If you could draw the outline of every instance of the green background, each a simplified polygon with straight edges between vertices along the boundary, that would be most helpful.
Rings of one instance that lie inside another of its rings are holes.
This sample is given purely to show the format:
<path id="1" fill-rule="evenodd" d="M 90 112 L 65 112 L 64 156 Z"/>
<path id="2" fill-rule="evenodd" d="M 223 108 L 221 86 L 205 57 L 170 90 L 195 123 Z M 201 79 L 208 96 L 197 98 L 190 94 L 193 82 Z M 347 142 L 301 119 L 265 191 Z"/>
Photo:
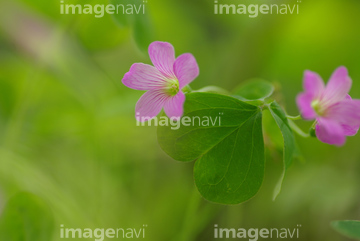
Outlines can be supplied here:
<path id="1" fill-rule="evenodd" d="M 138 228 L 147 223 L 146 240 L 167 241 L 213 240 L 213 224 L 230 228 L 294 228 L 301 223 L 300 240 L 313 241 L 321 240 L 334 241 L 347 240 L 330 228 L 331 220 L 360 219 L 360 159 L 359 136 L 348 138 L 346 145 L 340 148 L 324 144 L 315 139 L 297 139 L 303 155 L 302 161 L 295 161 L 289 170 L 279 197 L 273 203 L 272 193 L 282 169 L 282 150 L 265 135 L 267 161 L 264 183 L 257 196 L 244 204 L 233 206 L 221 206 L 204 201 L 196 191 L 193 179 L 193 163 L 176 162 L 166 155 L 157 144 L 155 127 L 136 127 L 134 105 L 143 92 L 129 89 L 121 84 L 122 77 L 136 61 L 151 64 L 145 48 L 153 40 L 172 42 L 178 56 L 187 51 L 196 56 L 200 69 L 200 75 L 191 85 L 195 90 L 210 84 L 231 90 L 248 79 L 257 77 L 272 81 L 276 86 L 275 99 L 293 115 L 298 115 L 294 97 L 302 90 L 302 76 L 305 69 L 316 71 L 327 81 L 337 66 L 346 65 L 353 80 L 353 87 L 350 94 L 355 98 L 360 98 L 360 21 L 358 0 L 337 0 L 301 1 L 299 15 L 260 15 L 257 19 L 242 15 L 213 15 L 213 1 L 205 0 L 148 0 L 146 7 L 147 15 L 127 21 L 118 16 L 106 15 L 102 18 L 96 18 L 92 15 L 60 15 L 60 1 L 26 0 L 0 0 L 0 211 L 10 197 L 21 191 L 28 191 L 42 199 L 54 215 L 54 241 L 59 240 L 60 224 L 75 228 Z M 273 1 L 235 0 L 228 3 L 280 3 L 295 4 L 294 0 Z M 106 0 L 66 1 L 66 3 L 105 4 Z M 299 126 L 309 129 L 311 123 L 299 121 Z"/>

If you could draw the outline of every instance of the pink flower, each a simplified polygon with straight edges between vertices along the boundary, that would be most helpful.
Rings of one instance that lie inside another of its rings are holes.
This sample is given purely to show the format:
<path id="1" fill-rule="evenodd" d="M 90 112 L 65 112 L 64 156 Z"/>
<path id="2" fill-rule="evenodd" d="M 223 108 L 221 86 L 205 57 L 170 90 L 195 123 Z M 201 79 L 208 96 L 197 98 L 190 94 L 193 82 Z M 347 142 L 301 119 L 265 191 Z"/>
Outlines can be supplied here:
<path id="1" fill-rule="evenodd" d="M 185 100 L 185 95 L 181 90 L 199 75 L 199 69 L 196 60 L 192 54 L 186 53 L 181 55 L 175 60 L 175 52 L 173 47 L 170 43 L 162 42 L 154 42 L 150 44 L 148 51 L 151 61 L 155 67 L 141 63 L 136 63 L 131 66 L 130 71 L 123 76 L 122 83 L 127 87 L 138 90 L 149 90 L 141 96 L 137 103 L 135 108 L 137 119 L 142 122 L 151 119 L 158 115 L 163 107 L 167 117 L 178 119 L 183 115 L 183 107 Z"/>
<path id="2" fill-rule="evenodd" d="M 340 146 L 344 144 L 347 136 L 353 136 L 358 132 L 360 124 L 360 100 L 353 100 L 348 94 L 352 84 L 352 80 L 348 75 L 348 70 L 344 67 L 339 67 L 333 74 L 326 86 L 320 76 L 316 73 L 309 71 L 305 71 L 304 80 L 304 88 L 305 92 L 301 93 L 297 96 L 297 104 L 304 119 L 310 120 L 312 119 L 316 119 L 316 134 L 319 140 L 328 144 Z"/>

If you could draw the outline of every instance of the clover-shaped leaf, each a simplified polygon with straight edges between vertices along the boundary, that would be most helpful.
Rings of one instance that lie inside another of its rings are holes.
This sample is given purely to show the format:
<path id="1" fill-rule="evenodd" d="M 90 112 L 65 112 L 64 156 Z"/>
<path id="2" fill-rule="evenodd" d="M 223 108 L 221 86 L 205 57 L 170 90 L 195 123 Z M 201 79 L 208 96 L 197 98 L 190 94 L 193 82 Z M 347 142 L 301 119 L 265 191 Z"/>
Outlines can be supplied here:
<path id="1" fill-rule="evenodd" d="M 180 127 L 175 129 L 169 126 L 159 126 L 158 131 L 158 141 L 163 150 L 176 160 L 185 162 L 197 159 L 194 168 L 194 174 L 195 182 L 199 191 L 205 199 L 213 202 L 225 204 L 237 204 L 246 201 L 255 195 L 261 186 L 264 174 L 264 146 L 262 132 L 262 115 L 261 108 L 241 101 L 235 98 L 218 94 L 204 93 L 191 93 L 186 95 L 186 99 L 183 117 L 180 121 Z M 187 122 L 182 121 L 187 118 Z"/>
<path id="2" fill-rule="evenodd" d="M 274 90 L 274 86 L 269 82 L 261 79 L 252 79 L 240 85 L 232 94 L 240 99 L 247 100 L 263 100 L 268 97 L 269 97 L 273 94 Z"/>
<path id="3" fill-rule="evenodd" d="M 274 199 L 277 197 L 281 190 L 281 187 L 287 170 L 291 164 L 293 159 L 297 152 L 297 148 L 293 132 L 290 126 L 287 118 L 285 113 L 278 103 L 274 101 L 269 105 L 269 109 L 282 134 L 284 143 L 283 154 L 284 167 L 282 175 L 275 188 L 273 198 Z"/>

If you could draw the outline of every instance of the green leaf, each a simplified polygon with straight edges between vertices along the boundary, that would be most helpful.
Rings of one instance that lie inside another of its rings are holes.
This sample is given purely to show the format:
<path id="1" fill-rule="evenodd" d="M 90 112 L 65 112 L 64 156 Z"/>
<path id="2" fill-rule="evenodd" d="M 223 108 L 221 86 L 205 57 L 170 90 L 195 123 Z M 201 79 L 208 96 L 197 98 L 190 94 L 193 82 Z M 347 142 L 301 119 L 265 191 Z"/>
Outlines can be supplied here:
<path id="1" fill-rule="evenodd" d="M 274 191 L 273 198 L 274 199 L 278 196 L 281 190 L 282 184 L 286 174 L 287 169 L 288 169 L 291 164 L 293 159 L 297 153 L 297 148 L 293 132 L 290 126 L 287 118 L 285 113 L 278 103 L 274 101 L 270 104 L 269 109 L 274 119 L 281 131 L 283 137 L 284 145 L 283 155 L 284 167 L 282 175 L 276 186 Z"/>
<path id="2" fill-rule="evenodd" d="M 244 100 L 263 100 L 268 97 L 272 95 L 274 89 L 273 85 L 269 82 L 261 79 L 252 79 L 241 85 L 234 91 L 233 95 L 239 97 Z"/>
<path id="3" fill-rule="evenodd" d="M 121 4 L 126 7 L 124 7 L 125 14 L 121 12 L 113 15 L 113 18 L 118 25 L 123 28 L 126 27 L 131 27 L 133 33 L 133 37 L 135 42 L 138 47 L 142 52 L 146 53 L 149 46 L 151 42 L 155 41 L 153 27 L 150 15 L 148 13 L 147 4 L 140 0 L 109 0 L 111 4 L 116 5 Z"/>
<path id="4" fill-rule="evenodd" d="M 36 196 L 32 194 L 24 192 L 21 192 L 10 199 L 6 205 L 0 220 L 0 240 L 23 241 L 47 241 L 52 240 L 52 235 L 54 226 L 53 217 L 48 207 Z"/>
<path id="5" fill-rule="evenodd" d="M 112 14 L 104 13 L 103 17 L 96 17 L 98 14 L 88 14 L 78 15 L 78 23 L 74 26 L 74 30 L 78 36 L 82 44 L 87 48 L 91 50 L 101 50 L 106 49 L 113 48 L 117 46 L 128 38 L 128 29 L 120 28 L 113 19 Z M 93 6 L 93 7 L 98 4 L 106 4 L 109 2 L 106 0 L 99 0 L 89 4 Z"/>
<path id="6" fill-rule="evenodd" d="M 204 198 L 213 202 L 225 204 L 237 204 L 246 201 L 255 195 L 258 191 L 262 183 L 264 174 L 264 146 L 262 132 L 262 113 L 260 108 L 246 103 L 232 97 L 210 93 L 195 93 L 186 94 L 186 99 L 183 120 L 188 117 L 192 120 L 197 119 L 187 127 L 180 121 L 179 129 L 171 129 L 171 126 L 158 126 L 158 140 L 161 147 L 166 153 L 176 160 L 185 162 L 197 159 L 194 168 L 194 174 L 195 182 L 199 191 Z M 213 121 L 217 118 L 218 122 L 214 125 L 210 122 L 209 126 L 201 126 L 197 118 L 204 122 L 207 118 Z"/>
<path id="7" fill-rule="evenodd" d="M 131 25 L 133 21 L 134 14 L 128 14 L 127 15 L 126 10 L 131 8 L 127 6 L 136 6 L 137 9 L 140 4 L 141 4 L 141 1 L 137 0 L 109 0 L 109 3 L 114 5 L 115 6 L 122 4 L 120 5 L 125 7 L 124 8 L 120 7 L 118 9 L 120 10 L 116 13 L 111 15 L 117 24 L 119 24 L 120 27 L 127 27 Z"/>
<path id="8" fill-rule="evenodd" d="M 282 134 L 279 128 L 270 111 L 264 111 L 263 114 L 263 132 L 265 143 L 266 146 L 270 148 L 272 147 L 276 149 L 276 151 L 282 151 L 284 146 L 284 143 Z"/>
<path id="9" fill-rule="evenodd" d="M 131 16 L 133 15 L 123 14 L 121 11 L 120 13 L 114 14 L 111 15 L 113 19 L 119 26 L 123 28 L 129 26 L 129 25 L 131 21 Z M 109 3 L 114 5 L 115 7 L 118 3 L 119 5 L 119 0 L 109 0 Z M 124 3 L 125 7 L 128 2 L 129 4 L 131 0 L 122 0 L 124 1 L 123 5 Z"/>
<path id="10" fill-rule="evenodd" d="M 360 221 L 345 220 L 343 221 L 335 221 L 331 223 L 331 226 L 337 231 L 341 234 L 347 237 L 352 238 L 359 240 L 360 240 Z"/>
<path id="11" fill-rule="evenodd" d="M 147 52 L 148 47 L 150 43 L 154 41 L 153 27 L 151 23 L 150 17 L 146 14 L 144 15 L 140 14 L 135 17 L 134 23 L 133 32 L 134 39 L 139 49 L 143 52 Z"/>

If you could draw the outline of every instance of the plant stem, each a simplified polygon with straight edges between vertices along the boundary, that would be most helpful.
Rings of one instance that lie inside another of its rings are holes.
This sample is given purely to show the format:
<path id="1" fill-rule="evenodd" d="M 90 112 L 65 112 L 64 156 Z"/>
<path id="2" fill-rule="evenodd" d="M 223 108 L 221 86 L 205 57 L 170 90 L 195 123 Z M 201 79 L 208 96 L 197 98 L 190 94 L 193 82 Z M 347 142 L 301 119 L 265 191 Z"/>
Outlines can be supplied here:
<path id="1" fill-rule="evenodd" d="M 295 132 L 300 136 L 306 138 L 310 137 L 310 135 L 301 130 L 290 118 L 288 121 L 290 126 L 294 132 Z"/>
<path id="2" fill-rule="evenodd" d="M 207 227 L 210 222 L 218 213 L 222 207 L 205 202 L 203 204 L 202 198 L 195 186 L 193 193 L 189 200 L 188 207 L 184 215 L 183 223 L 179 233 L 172 241 L 194 241 L 199 234 Z"/>
<path id="3" fill-rule="evenodd" d="M 301 120 L 302 119 L 301 115 L 295 116 L 286 115 L 286 117 L 290 120 L 295 120 L 293 121 L 297 120 Z"/>
<path id="4" fill-rule="evenodd" d="M 200 89 L 195 91 L 196 92 L 207 92 L 221 94 L 226 95 L 230 95 L 230 92 L 224 89 L 217 86 L 208 86 L 204 87 Z"/>
<path id="5" fill-rule="evenodd" d="M 182 91 L 185 93 L 189 93 L 193 91 L 191 87 L 189 86 L 191 85 L 186 85 L 186 86 L 182 88 Z"/>

